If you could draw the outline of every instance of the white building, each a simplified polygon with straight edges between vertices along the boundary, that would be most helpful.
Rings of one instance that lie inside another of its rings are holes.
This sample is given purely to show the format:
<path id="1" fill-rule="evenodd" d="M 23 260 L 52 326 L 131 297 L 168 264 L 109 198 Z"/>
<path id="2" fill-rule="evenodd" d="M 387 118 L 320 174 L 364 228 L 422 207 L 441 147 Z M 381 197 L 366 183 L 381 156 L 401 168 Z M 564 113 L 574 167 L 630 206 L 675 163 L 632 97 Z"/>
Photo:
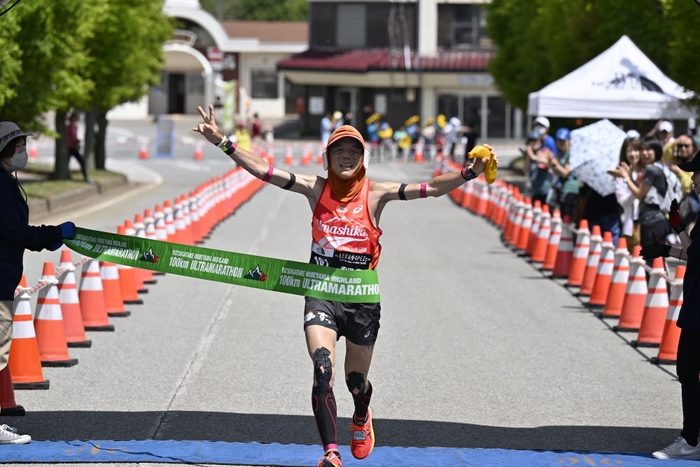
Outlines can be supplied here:
<path id="1" fill-rule="evenodd" d="M 167 15 L 178 20 L 179 26 L 171 40 L 164 44 L 165 61 L 161 76 L 161 85 L 139 102 L 127 104 L 114 109 L 108 115 L 109 119 L 130 118 L 146 118 L 150 115 L 171 114 L 196 114 L 198 105 L 205 106 L 212 103 L 224 105 L 224 82 L 233 88 L 232 96 L 235 115 L 240 116 L 256 113 L 265 118 L 281 118 L 291 110 L 293 114 L 294 102 L 285 100 L 285 77 L 277 71 L 277 62 L 293 54 L 301 52 L 308 48 L 308 27 L 306 22 L 270 22 L 220 21 L 201 8 L 198 0 L 165 0 L 164 11 Z"/>

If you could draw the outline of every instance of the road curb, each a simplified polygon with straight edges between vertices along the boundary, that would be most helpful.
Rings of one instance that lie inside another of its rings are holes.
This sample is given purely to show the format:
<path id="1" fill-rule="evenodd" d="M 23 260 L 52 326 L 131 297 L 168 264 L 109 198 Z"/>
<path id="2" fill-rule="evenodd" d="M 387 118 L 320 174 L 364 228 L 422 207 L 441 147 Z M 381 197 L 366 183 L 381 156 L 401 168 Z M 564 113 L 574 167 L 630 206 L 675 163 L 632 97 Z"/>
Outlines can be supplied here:
<path id="1" fill-rule="evenodd" d="M 111 197 L 142 186 L 142 184 L 136 183 L 130 183 L 126 175 L 120 174 L 106 180 L 86 185 L 79 188 L 45 198 L 31 199 L 28 202 L 31 222 L 36 222 L 41 221 L 54 215 L 77 210 L 92 205 L 103 202 Z"/>

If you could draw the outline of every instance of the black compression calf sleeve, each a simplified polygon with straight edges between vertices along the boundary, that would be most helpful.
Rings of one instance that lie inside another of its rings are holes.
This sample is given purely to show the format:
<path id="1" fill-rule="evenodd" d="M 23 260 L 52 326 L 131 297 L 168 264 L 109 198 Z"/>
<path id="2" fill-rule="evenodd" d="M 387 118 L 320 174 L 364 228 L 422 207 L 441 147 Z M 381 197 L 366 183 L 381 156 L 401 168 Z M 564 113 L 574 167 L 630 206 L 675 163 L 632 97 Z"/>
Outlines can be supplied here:
<path id="1" fill-rule="evenodd" d="M 355 418 L 359 421 L 364 420 L 367 415 L 367 410 L 369 406 L 372 394 L 373 389 L 372 385 L 368 380 L 369 387 L 367 391 L 362 394 L 353 395 L 354 404 L 355 408 Z"/>
<path id="2" fill-rule="evenodd" d="M 317 386 L 312 389 L 312 406 L 317 426 L 321 439 L 323 445 L 326 446 L 330 444 L 337 444 L 337 407 L 332 388 L 322 388 Z"/>

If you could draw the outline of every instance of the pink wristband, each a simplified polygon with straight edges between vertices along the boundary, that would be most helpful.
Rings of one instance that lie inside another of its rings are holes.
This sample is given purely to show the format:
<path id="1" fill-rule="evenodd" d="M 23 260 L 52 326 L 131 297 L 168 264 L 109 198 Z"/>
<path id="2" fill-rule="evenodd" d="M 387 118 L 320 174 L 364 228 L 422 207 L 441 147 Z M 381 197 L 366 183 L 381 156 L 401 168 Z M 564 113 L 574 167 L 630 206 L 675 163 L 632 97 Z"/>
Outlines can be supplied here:
<path id="1" fill-rule="evenodd" d="M 425 198 L 427 197 L 427 193 L 426 192 L 427 186 L 426 182 L 424 182 L 420 184 L 420 198 Z"/>
<path id="2" fill-rule="evenodd" d="M 262 179 L 263 182 L 269 182 L 270 179 L 273 173 L 274 167 L 270 164 L 269 166 L 266 174 Z"/>

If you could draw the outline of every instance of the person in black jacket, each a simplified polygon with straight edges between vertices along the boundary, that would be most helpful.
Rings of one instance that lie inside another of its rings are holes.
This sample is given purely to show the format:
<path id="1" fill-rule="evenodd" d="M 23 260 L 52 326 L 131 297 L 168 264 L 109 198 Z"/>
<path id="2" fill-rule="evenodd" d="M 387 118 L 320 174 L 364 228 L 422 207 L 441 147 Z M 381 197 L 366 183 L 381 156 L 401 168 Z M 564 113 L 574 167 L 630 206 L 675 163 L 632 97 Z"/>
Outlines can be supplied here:
<path id="1" fill-rule="evenodd" d="M 667 245 L 657 235 L 652 243 L 644 245 L 641 254 L 647 260 L 659 257 L 672 257 L 687 261 L 687 267 L 683 281 L 683 303 L 676 323 L 681 330 L 677 353 L 676 371 L 681 385 L 683 427 L 679 437 L 667 447 L 653 453 L 654 457 L 661 459 L 700 459 L 700 445 L 697 440 L 700 435 L 700 382 L 698 376 L 700 370 L 700 223 L 696 223 L 695 227 L 688 233 L 679 213 L 677 200 L 673 200 L 669 220 L 670 227 L 680 236 L 681 247 Z M 700 193 L 700 156 L 696 155 L 693 160 L 677 165 L 682 170 L 692 173 L 692 188 L 696 193 Z"/>
<path id="2" fill-rule="evenodd" d="M 75 234 L 75 225 L 70 221 L 57 226 L 30 226 L 28 222 L 29 210 L 25 193 L 18 181 L 15 172 L 22 169 L 26 166 L 28 158 L 26 143 L 27 134 L 22 132 L 16 124 L 11 122 L 0 122 L 0 198 L 2 205 L 0 212 L 0 371 L 7 365 L 12 337 L 14 291 L 20 282 L 23 271 L 23 256 L 25 248 L 35 251 L 46 249 L 53 251 L 63 246 L 63 238 L 72 239 Z M 18 435 L 14 429 L 3 424 L 0 428 L 0 444 L 25 444 L 31 440 L 30 435 Z"/>

